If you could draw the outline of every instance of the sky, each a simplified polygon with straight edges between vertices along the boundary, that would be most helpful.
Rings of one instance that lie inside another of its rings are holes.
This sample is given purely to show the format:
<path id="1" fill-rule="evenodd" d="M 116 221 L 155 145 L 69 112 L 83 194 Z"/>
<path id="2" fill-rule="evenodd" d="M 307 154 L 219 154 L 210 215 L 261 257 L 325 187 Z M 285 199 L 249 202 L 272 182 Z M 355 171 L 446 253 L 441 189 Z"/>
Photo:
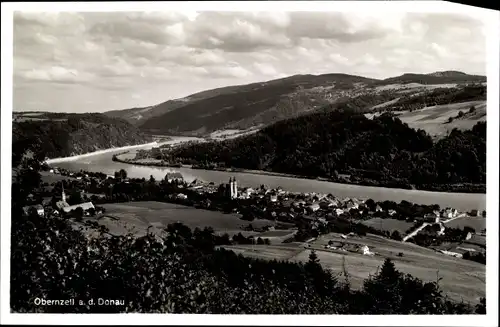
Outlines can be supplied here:
<path id="1" fill-rule="evenodd" d="M 343 12 L 208 12 L 186 13 L 166 12 L 118 12 L 86 13 L 68 12 L 58 13 L 16 12 L 14 16 L 13 111 L 94 112 L 150 106 L 212 88 L 263 81 L 299 74 L 344 73 L 382 79 L 408 73 L 428 73 L 447 70 L 457 70 L 472 74 L 486 75 L 485 27 L 481 21 L 460 14 L 426 13 L 391 13 L 385 16 Z"/>

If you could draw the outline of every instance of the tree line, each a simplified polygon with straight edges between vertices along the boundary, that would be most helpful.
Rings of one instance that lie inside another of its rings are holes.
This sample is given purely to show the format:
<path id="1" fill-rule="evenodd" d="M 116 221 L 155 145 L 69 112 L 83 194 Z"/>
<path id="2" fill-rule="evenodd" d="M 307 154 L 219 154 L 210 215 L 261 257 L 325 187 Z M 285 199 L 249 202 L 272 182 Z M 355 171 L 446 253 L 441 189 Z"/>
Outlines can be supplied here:
<path id="1" fill-rule="evenodd" d="M 451 190 L 456 184 L 460 191 L 484 192 L 486 180 L 486 122 L 478 122 L 471 130 L 461 131 L 455 129 L 446 137 L 436 142 L 423 130 L 414 130 L 392 114 L 386 113 L 374 119 L 368 119 L 364 115 L 338 111 L 332 112 L 321 112 L 279 122 L 263 129 L 255 134 L 230 140 L 199 143 L 176 147 L 164 153 L 164 160 L 170 162 L 180 162 L 201 167 L 231 167 L 279 172 L 314 178 L 324 177 L 334 181 L 341 181 L 340 174 L 350 174 L 349 182 L 369 185 L 436 190 Z"/>

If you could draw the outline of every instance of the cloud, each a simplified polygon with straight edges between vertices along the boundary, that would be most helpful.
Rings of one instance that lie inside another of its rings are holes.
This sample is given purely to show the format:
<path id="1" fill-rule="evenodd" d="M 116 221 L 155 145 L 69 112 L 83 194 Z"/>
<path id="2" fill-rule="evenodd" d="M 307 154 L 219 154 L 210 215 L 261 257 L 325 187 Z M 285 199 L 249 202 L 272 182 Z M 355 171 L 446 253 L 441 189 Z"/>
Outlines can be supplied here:
<path id="1" fill-rule="evenodd" d="M 87 82 L 91 78 L 89 74 L 81 73 L 73 69 L 69 69 L 62 67 L 58 66 L 54 66 L 47 69 L 35 69 L 22 72 L 18 72 L 18 76 L 27 80 L 36 81 L 44 81 L 58 83 L 70 83 Z"/>
<path id="2" fill-rule="evenodd" d="M 261 74 L 267 76 L 275 76 L 280 74 L 278 72 L 273 65 L 268 64 L 264 63 L 260 63 L 256 62 L 254 65 L 255 69 Z"/>
<path id="3" fill-rule="evenodd" d="M 375 13 L 321 12 L 166 12 L 54 13 L 18 12 L 14 14 L 14 110 L 38 110 L 45 107 L 51 110 L 99 111 L 157 104 L 172 98 L 183 97 L 198 91 L 229 85 L 250 83 L 297 74 L 347 73 L 377 78 L 384 78 L 409 72 L 429 72 L 441 70 L 460 70 L 470 73 L 485 74 L 485 36 L 482 22 L 467 16 L 451 14 L 408 13 L 379 16 Z M 89 99 L 100 99 L 90 107 L 85 102 Z"/>

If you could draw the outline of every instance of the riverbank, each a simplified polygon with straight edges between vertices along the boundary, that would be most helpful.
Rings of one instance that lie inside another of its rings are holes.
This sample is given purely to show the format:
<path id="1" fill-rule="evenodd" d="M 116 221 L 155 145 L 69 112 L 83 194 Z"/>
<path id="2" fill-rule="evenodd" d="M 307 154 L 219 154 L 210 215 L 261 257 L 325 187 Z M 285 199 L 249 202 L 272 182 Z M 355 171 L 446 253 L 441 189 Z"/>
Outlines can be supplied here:
<path id="1" fill-rule="evenodd" d="M 78 160 L 87 157 L 119 151 L 126 151 L 137 148 L 158 145 L 158 142 L 154 141 L 149 143 L 144 144 L 132 145 L 122 147 L 118 147 L 100 150 L 92 152 L 76 155 L 68 157 L 64 157 L 48 159 L 44 162 L 48 164 L 48 165 L 56 163 L 71 161 Z"/>
<path id="2" fill-rule="evenodd" d="M 196 170 L 215 171 L 230 173 L 232 172 L 266 176 L 282 177 L 314 180 L 347 185 L 353 185 L 392 189 L 416 190 L 416 191 L 456 193 L 465 194 L 486 194 L 486 185 L 482 184 L 461 184 L 439 185 L 413 185 L 389 181 L 363 180 L 350 181 L 325 178 L 320 177 L 314 178 L 305 176 L 268 171 L 233 168 L 218 168 L 210 169 L 198 167 L 194 165 L 176 164 L 169 164 L 160 160 L 139 162 L 132 159 L 122 159 L 118 155 L 114 155 L 112 160 L 118 162 L 126 164 L 149 167 L 180 168 L 184 168 Z"/>

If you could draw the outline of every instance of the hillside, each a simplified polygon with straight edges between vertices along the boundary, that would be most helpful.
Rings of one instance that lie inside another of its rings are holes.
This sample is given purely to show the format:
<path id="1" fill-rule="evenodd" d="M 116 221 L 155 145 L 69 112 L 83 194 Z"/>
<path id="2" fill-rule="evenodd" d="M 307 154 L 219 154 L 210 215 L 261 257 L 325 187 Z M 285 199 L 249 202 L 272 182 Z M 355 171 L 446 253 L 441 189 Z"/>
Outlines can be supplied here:
<path id="1" fill-rule="evenodd" d="M 102 149 L 139 144 L 150 142 L 152 139 L 124 120 L 115 118 L 111 118 L 105 115 L 93 113 L 89 114 L 45 113 L 38 112 L 36 113 L 14 113 L 13 126 L 13 166 L 19 160 L 26 151 L 30 150 L 43 159 L 47 157 L 51 158 L 68 156 L 86 153 Z"/>
<path id="2" fill-rule="evenodd" d="M 313 177 L 322 177 L 340 181 L 340 174 L 350 174 L 348 182 L 362 182 L 374 185 L 409 187 L 424 189 L 447 189 L 450 184 L 486 184 L 486 122 L 481 122 L 468 131 L 453 130 L 448 136 L 436 142 L 422 130 L 414 130 L 393 115 L 387 113 L 370 120 L 363 115 L 337 111 L 329 112 L 325 111 L 282 121 L 267 127 L 254 134 L 227 141 L 202 143 L 177 148 L 165 154 L 165 161 L 180 161 L 206 167 L 217 166 L 269 171 Z"/>
<path id="3" fill-rule="evenodd" d="M 172 100 L 150 107 L 111 111 L 104 113 L 109 116 L 122 118 L 144 130 L 151 133 L 165 134 L 205 135 L 217 130 L 230 129 L 246 129 L 260 125 L 268 125 L 281 120 L 294 117 L 320 109 L 326 106 L 332 109 L 341 109 L 359 112 L 369 112 L 375 107 L 400 98 L 404 100 L 413 95 L 419 94 L 426 90 L 438 89 L 437 92 L 449 89 L 459 93 L 468 83 L 485 82 L 487 77 L 471 75 L 459 72 L 437 72 L 430 74 L 408 74 L 384 80 L 379 80 L 344 74 L 304 75 L 296 75 L 271 81 L 226 87 L 200 92 L 181 99 Z"/>

